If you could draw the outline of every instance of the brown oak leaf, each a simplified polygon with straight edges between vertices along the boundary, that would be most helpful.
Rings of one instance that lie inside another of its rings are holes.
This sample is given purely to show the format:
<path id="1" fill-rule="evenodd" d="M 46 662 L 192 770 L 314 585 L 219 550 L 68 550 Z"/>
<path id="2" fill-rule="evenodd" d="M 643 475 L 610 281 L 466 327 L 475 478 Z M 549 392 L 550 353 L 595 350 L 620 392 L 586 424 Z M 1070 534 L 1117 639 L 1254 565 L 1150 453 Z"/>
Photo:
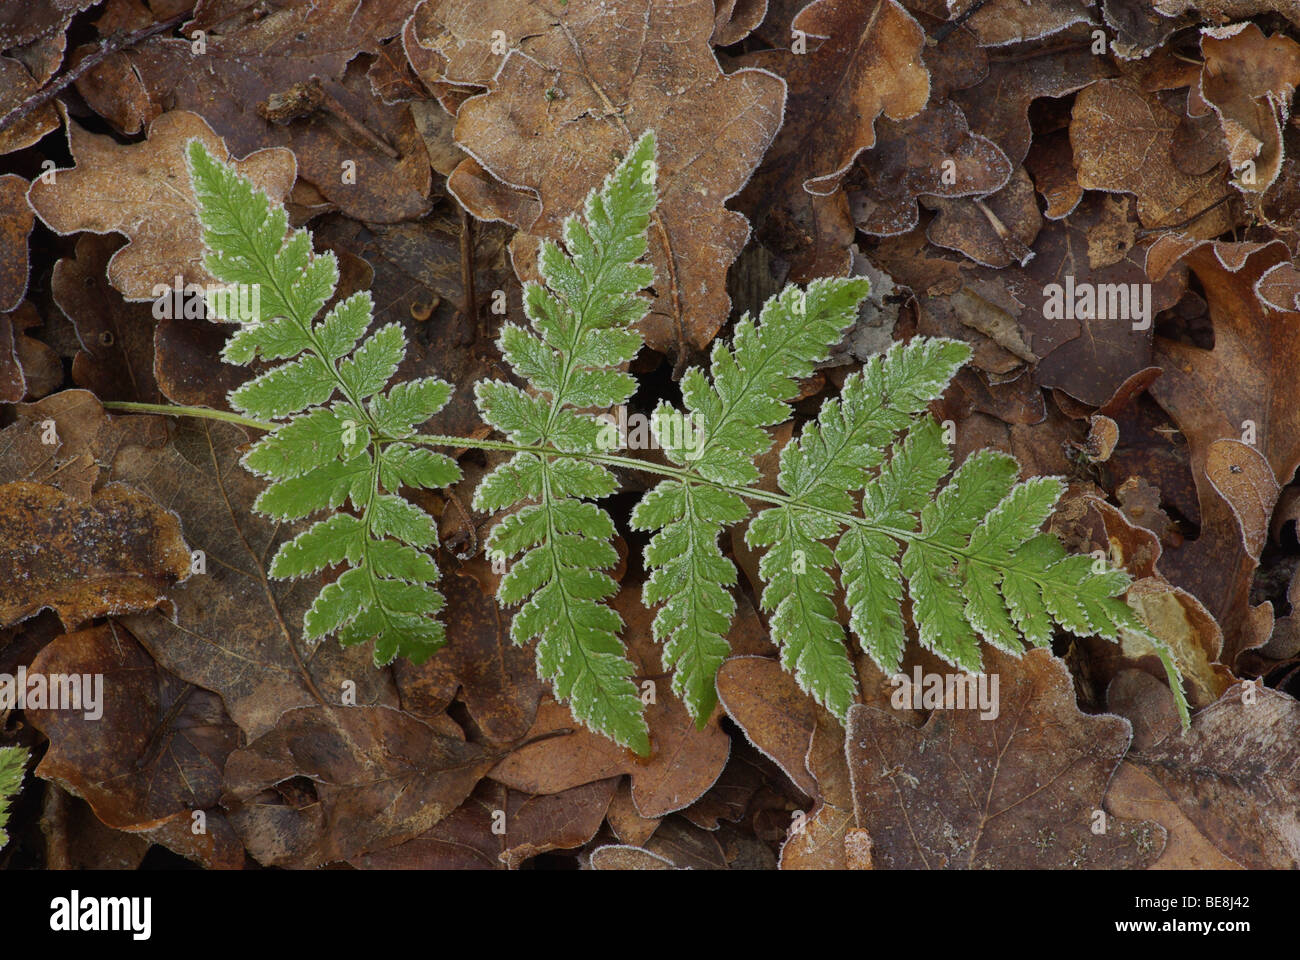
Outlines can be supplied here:
<path id="1" fill-rule="evenodd" d="M 186 283 L 212 283 L 204 265 L 200 226 L 186 164 L 185 143 L 198 137 L 212 154 L 223 160 L 233 160 L 221 140 L 198 114 L 179 111 L 162 115 L 150 125 L 147 142 L 122 146 L 109 136 L 91 133 L 73 122 L 69 124 L 69 146 L 77 164 L 73 168 L 55 171 L 52 182 L 39 179 L 31 185 L 27 198 L 37 214 L 54 232 L 64 235 L 79 231 L 123 233 L 130 241 L 113 255 L 108 265 L 108 279 L 128 300 L 152 299 L 155 284 L 171 285 L 177 275 Z M 259 151 L 232 165 L 277 202 L 287 197 L 295 176 L 295 159 L 289 151 L 277 148 Z"/>
<path id="2" fill-rule="evenodd" d="M 689 0 L 669 6 L 654 0 L 573 0 L 550 17 L 542 34 L 525 38 L 505 56 L 487 94 L 464 102 L 457 115 L 456 142 L 502 183 L 535 191 L 542 207 L 536 221 L 515 225 L 534 234 L 557 237 L 564 218 L 578 211 L 585 197 L 645 129 L 656 130 L 659 203 L 650 230 L 651 258 L 656 270 L 655 302 L 641 327 L 650 346 L 662 352 L 682 352 L 705 347 L 729 315 L 725 272 L 749 237 L 748 222 L 724 203 L 744 186 L 780 126 L 784 94 L 782 81 L 763 70 L 745 69 L 724 75 L 707 41 L 713 29 L 713 4 L 707 0 Z M 477 28 L 486 36 L 499 25 L 484 21 Z M 518 16 L 535 16 L 535 4 L 527 4 Z M 623 29 L 628 22 L 640 25 L 634 33 Z"/>
<path id="3" fill-rule="evenodd" d="M 46 647 L 32 664 L 32 671 L 48 676 L 58 674 L 103 678 L 95 717 L 83 709 L 27 709 L 26 716 L 51 742 L 35 773 L 87 800 L 101 821 L 115 829 L 142 836 L 213 868 L 240 868 L 244 862 L 244 851 L 219 805 L 222 775 L 228 755 L 239 744 L 239 733 L 214 693 L 187 684 L 160 668 L 121 625 L 111 621 L 106 625 L 64 635 Z M 194 828 L 200 810 L 203 829 Z"/>
<path id="4" fill-rule="evenodd" d="M 1155 823 L 1108 817 L 1104 834 L 1093 831 L 1109 780 L 1132 740 L 1129 723 L 1118 717 L 1086 716 L 1077 708 L 1070 674 L 1048 650 L 1032 650 L 1019 659 L 989 650 L 985 676 L 999 678 L 998 717 L 984 720 L 976 709 L 936 709 L 922 728 L 913 728 L 880 709 L 858 704 L 850 708 L 847 748 L 857 823 L 870 834 L 876 868 L 972 869 L 987 868 L 1142 867 L 1156 859 L 1164 845 L 1164 829 Z"/>
<path id="5" fill-rule="evenodd" d="M 1225 859 L 1250 869 L 1296 869 L 1300 864 L 1300 824 L 1295 813 L 1300 804 L 1300 745 L 1293 734 L 1300 719 L 1300 702 L 1259 683 L 1242 683 L 1226 689 L 1220 699 L 1194 716 L 1191 731 L 1181 733 L 1168 689 L 1142 675 L 1135 679 L 1121 674 L 1111 686 L 1111 707 L 1133 718 L 1136 742 L 1125 761 L 1143 775 L 1142 789 L 1150 801 L 1173 803 L 1201 840 L 1191 846 L 1185 830 L 1179 853 L 1222 866 Z M 1159 812 L 1144 805 L 1145 815 L 1157 816 Z"/>
<path id="6" fill-rule="evenodd" d="M 1150 386 L 1151 394 L 1170 415 L 1189 442 L 1192 473 L 1198 494 L 1201 536 L 1166 554 L 1166 576 L 1198 597 L 1226 630 L 1224 662 L 1230 664 L 1248 644 L 1249 590 L 1280 484 L 1289 483 L 1300 465 L 1300 399 L 1296 395 L 1297 339 L 1292 335 L 1296 314 L 1265 309 L 1254 290 L 1259 279 L 1273 265 L 1290 258 L 1285 244 L 1199 243 L 1187 238 L 1164 237 L 1148 253 L 1148 268 L 1155 279 L 1173 263 L 1186 263 L 1203 287 L 1215 328 L 1212 351 L 1174 340 L 1157 340 L 1154 360 L 1165 372 Z M 1261 457 L 1267 469 L 1260 472 L 1255 458 Z M 1236 441 L 1239 446 L 1218 445 L 1224 441 Z"/>

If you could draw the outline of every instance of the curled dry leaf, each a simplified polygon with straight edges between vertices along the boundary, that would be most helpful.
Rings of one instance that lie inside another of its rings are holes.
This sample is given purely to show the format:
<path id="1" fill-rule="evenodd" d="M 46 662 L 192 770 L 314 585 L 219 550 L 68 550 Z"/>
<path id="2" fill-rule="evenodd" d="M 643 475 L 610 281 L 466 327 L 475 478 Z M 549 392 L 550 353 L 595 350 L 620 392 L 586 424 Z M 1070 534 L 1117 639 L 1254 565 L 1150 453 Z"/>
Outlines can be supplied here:
<path id="1" fill-rule="evenodd" d="M 728 715 L 740 726 L 750 743 L 777 765 L 804 794 L 811 798 L 819 796 L 817 782 L 805 762 L 817 723 L 816 704 L 802 691 L 776 660 L 753 656 L 728 658 L 719 670 L 717 681 L 719 698 Z"/>
<path id="2" fill-rule="evenodd" d="M 1095 496 L 1085 494 L 1084 501 L 1101 521 L 1100 528 L 1093 528 L 1091 546 L 1105 551 L 1111 564 L 1125 569 L 1135 580 L 1124 597 L 1155 635 L 1173 653 L 1185 682 L 1188 699 L 1195 708 L 1214 702 L 1237 678 L 1221 662 L 1224 642 L 1222 630 L 1205 606 L 1191 594 L 1168 581 L 1156 568 L 1163 550 L 1156 534 L 1131 522 L 1119 509 Z M 1092 652 L 1089 667 L 1092 682 L 1103 686 L 1122 671 L 1137 665 L 1159 681 L 1168 679 L 1154 646 L 1140 634 L 1124 634 L 1118 647 L 1089 639 L 1082 642 Z"/>
<path id="3" fill-rule="evenodd" d="M 1156 859 L 1164 845 L 1164 829 L 1155 823 L 1109 817 L 1104 835 L 1091 830 L 1112 774 L 1131 742 L 1130 724 L 1117 717 L 1083 715 L 1076 706 L 1071 676 L 1048 650 L 1032 650 L 1019 659 L 989 650 L 985 676 L 999 678 L 1000 711 L 996 719 L 981 720 L 979 710 L 935 710 L 922 728 L 913 728 L 884 711 L 860 704 L 850 708 L 847 749 L 857 824 L 870 834 L 876 868 L 967 869 L 1009 867 L 1144 867 Z"/>
<path id="4" fill-rule="evenodd" d="M 768 0 L 715 0 L 715 26 L 711 41 L 715 46 L 729 46 L 739 42 L 747 36 L 762 22 L 768 11 Z"/>
<path id="5" fill-rule="evenodd" d="M 1282 489 L 1264 457 L 1251 446 L 1234 439 L 1220 439 L 1212 442 L 1207 449 L 1205 467 L 1206 477 L 1234 513 L 1246 552 L 1257 562 L 1266 541 L 1271 517 Z"/>
<path id="6" fill-rule="evenodd" d="M 222 772 L 229 754 L 239 743 L 239 733 L 215 694 L 186 684 L 159 667 L 122 626 L 111 621 L 106 625 L 64 635 L 45 647 L 31 665 L 33 672 L 103 678 L 96 717 L 84 710 L 28 709 L 25 716 L 50 740 L 50 746 L 35 773 L 89 802 L 98 818 L 112 828 L 139 835 L 212 868 L 241 868 L 245 853 L 219 806 Z M 204 830 L 195 830 L 195 811 L 202 811 Z"/>
<path id="7" fill-rule="evenodd" d="M 111 257 L 108 267 L 109 280 L 127 299 L 150 300 L 155 283 L 171 285 L 177 275 L 186 283 L 211 283 L 212 279 L 201 262 L 204 252 L 195 201 L 187 170 L 184 146 L 192 138 L 199 138 L 213 155 L 226 162 L 233 160 L 220 139 L 199 115 L 179 111 L 162 115 L 150 125 L 147 142 L 122 146 L 109 136 L 90 133 L 75 123 L 69 123 L 69 146 L 77 164 L 72 169 L 57 170 L 51 182 L 39 179 L 29 188 L 28 199 L 33 209 L 52 230 L 62 235 L 82 231 L 125 234 L 130 241 Z M 287 196 L 295 176 L 294 154 L 280 148 L 258 151 L 233 165 L 278 203 Z"/>
<path id="8" fill-rule="evenodd" d="M 858 830 L 854 815 L 852 790 L 845 752 L 845 729 L 823 709 L 818 708 L 816 725 L 807 750 L 805 767 L 817 782 L 817 803 L 806 819 L 796 819 L 781 850 L 780 869 L 851 869 L 860 866 L 848 852 L 857 843 L 849 839 L 848 832 Z"/>
<path id="9" fill-rule="evenodd" d="M 1300 706 L 1295 699 L 1256 683 L 1241 683 L 1228 688 L 1218 700 L 1194 716 L 1191 730 L 1180 735 L 1168 689 L 1142 679 L 1138 687 L 1118 696 L 1112 685 L 1112 707 L 1130 715 L 1139 710 L 1149 734 L 1136 742 L 1125 761 L 1146 776 L 1141 789 L 1156 801 L 1173 803 L 1200 836 L 1179 845 L 1183 856 L 1213 863 L 1229 860 L 1251 869 L 1296 869 L 1300 864 L 1300 826 L 1295 815 L 1300 802 L 1300 745 L 1293 734 L 1300 719 Z M 1150 801 L 1136 808 L 1158 817 L 1159 809 Z"/>
<path id="10" fill-rule="evenodd" d="M 1288 119 L 1296 86 L 1300 83 L 1300 45 L 1282 33 L 1267 37 L 1253 22 L 1217 29 L 1202 30 L 1201 51 L 1204 59 L 1199 88 L 1200 97 L 1214 109 L 1227 144 L 1229 164 L 1236 175 L 1234 185 L 1246 192 L 1263 193 L 1276 182 L 1284 156 L 1282 122 Z"/>

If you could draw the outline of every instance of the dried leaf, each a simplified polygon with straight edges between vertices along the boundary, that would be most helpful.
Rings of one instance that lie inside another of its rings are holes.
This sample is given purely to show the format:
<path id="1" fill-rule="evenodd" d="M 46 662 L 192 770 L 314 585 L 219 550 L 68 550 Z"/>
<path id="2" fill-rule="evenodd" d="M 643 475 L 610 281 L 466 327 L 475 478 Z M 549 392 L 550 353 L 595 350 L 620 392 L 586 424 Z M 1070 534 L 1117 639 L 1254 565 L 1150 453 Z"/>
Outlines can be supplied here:
<path id="1" fill-rule="evenodd" d="M 671 693 L 661 671 L 659 646 L 653 642 L 649 625 L 651 614 L 641 605 L 639 584 L 627 584 L 611 603 L 627 625 L 623 634 L 631 661 L 639 667 L 633 681 L 640 687 L 649 677 L 654 685 L 654 700 L 645 709 L 651 736 L 651 754 L 645 759 L 574 722 L 566 707 L 544 698 L 528 738 L 537 742 L 516 749 L 490 772 L 492 779 L 529 794 L 554 794 L 581 784 L 626 773 L 631 775 L 631 792 L 639 815 L 653 819 L 688 806 L 700 798 L 721 775 L 730 752 L 730 739 L 720 727 L 717 714 L 699 731 L 680 700 Z M 562 735 L 540 739 L 557 731 L 570 731 Z"/>
<path id="2" fill-rule="evenodd" d="M 455 140 L 487 170 L 505 184 L 536 191 L 542 211 L 536 220 L 515 225 L 534 234 L 557 237 L 564 218 L 578 211 L 587 193 L 644 130 L 655 128 L 658 143 L 657 180 L 660 200 L 650 231 L 651 256 L 656 272 L 656 301 L 642 327 L 650 346 L 662 352 L 705 347 L 730 312 L 724 274 L 748 238 L 749 227 L 742 215 L 726 210 L 725 201 L 743 188 L 780 125 L 783 96 L 781 81 L 764 71 L 745 69 L 723 75 L 708 44 L 714 15 L 711 0 L 687 0 L 669 7 L 646 0 L 570 0 L 537 36 L 525 36 L 501 63 L 488 94 L 468 100 L 459 110 Z M 485 41 L 494 29 L 519 34 L 513 18 L 501 21 L 479 20 L 474 29 Z M 538 11 L 531 4 L 516 14 L 531 23 Z M 622 29 L 625 23 L 645 24 L 633 34 Z"/>
<path id="3" fill-rule="evenodd" d="M 1228 160 L 1236 176 L 1233 184 L 1243 191 L 1262 193 L 1276 182 L 1284 155 L 1281 122 L 1287 118 L 1296 87 L 1300 82 L 1300 45 L 1281 33 L 1266 37 L 1257 25 L 1248 23 L 1201 31 L 1201 51 L 1205 61 L 1201 72 L 1199 94 L 1217 115 L 1228 150 Z"/>
<path id="4" fill-rule="evenodd" d="M 1069 134 L 1082 188 L 1136 194 L 1139 219 L 1145 228 L 1182 227 L 1194 237 L 1210 237 L 1224 231 L 1230 222 L 1223 206 L 1213 207 L 1229 195 L 1224 170 L 1213 170 L 1197 177 L 1178 170 L 1170 154 L 1180 118 L 1168 109 L 1156 94 L 1145 92 L 1132 79 L 1104 79 L 1082 90 L 1076 97 Z M 1126 130 L 1126 136 L 1115 137 L 1116 130 Z"/>
<path id="5" fill-rule="evenodd" d="M 1150 743 L 1137 743 L 1126 760 L 1158 785 L 1160 798 L 1171 800 L 1217 853 L 1250 869 L 1295 869 L 1300 863 L 1300 830 L 1294 814 L 1300 797 L 1295 729 L 1300 720 L 1300 706 L 1293 698 L 1256 684 L 1244 683 L 1228 688 L 1217 702 L 1196 714 L 1189 733 L 1153 733 Z M 1156 718 L 1172 716 L 1174 708 L 1167 690 L 1147 684 L 1138 703 Z"/>
<path id="6" fill-rule="evenodd" d="M 83 710 L 27 709 L 26 716 L 51 742 L 36 772 L 89 802 L 99 819 L 109 826 L 148 838 L 211 868 L 241 868 L 245 853 L 219 806 L 222 772 L 228 755 L 238 745 L 239 733 L 215 694 L 186 684 L 159 667 L 123 627 L 113 623 L 60 637 L 44 649 L 30 667 L 36 674 L 99 677 L 98 717 Z M 195 811 L 202 811 L 202 829 L 195 829 Z"/>
<path id="7" fill-rule="evenodd" d="M 74 628 L 94 617 L 148 610 L 165 600 L 172 585 L 184 580 L 190 573 L 190 555 L 176 517 L 143 493 L 124 484 L 108 484 L 97 491 L 87 503 L 52 487 L 24 481 L 0 485 L 0 542 L 6 546 L 0 556 L 0 624 L 10 625 L 47 607 L 53 609 L 67 627 Z"/>
<path id="8" fill-rule="evenodd" d="M 996 719 L 982 721 L 977 710 L 936 710 L 922 729 L 913 728 L 883 711 L 865 705 L 850 708 L 848 755 L 858 825 L 870 832 L 876 867 L 943 869 L 1018 867 L 1131 867 L 1148 865 L 1164 846 L 1164 830 L 1154 823 L 1109 817 L 1104 835 L 1091 830 L 1107 784 L 1131 740 L 1130 725 L 1116 717 L 1089 717 L 1078 711 L 1069 674 L 1047 650 L 1032 650 L 1019 660 L 990 651 L 986 675 L 1000 677 L 1000 712 Z"/>
<path id="9" fill-rule="evenodd" d="M 232 753 L 226 765 L 223 804 L 230 809 L 229 819 L 251 855 L 265 865 L 309 867 L 351 858 L 406 841 L 427 831 L 459 806 L 493 762 L 482 747 L 391 707 L 318 705 L 290 709 L 278 718 L 275 728 Z M 304 798 L 269 798 L 263 794 L 292 777 L 309 780 Z"/>
<path id="10" fill-rule="evenodd" d="M 51 229 L 62 235 L 84 230 L 96 233 L 122 232 L 130 241 L 112 256 L 108 266 L 109 281 L 128 299 L 151 300 L 155 284 L 171 285 L 177 275 L 186 283 L 214 283 L 202 263 L 203 251 L 195 201 L 187 171 L 184 146 L 190 138 L 199 138 L 213 155 L 226 162 L 231 159 L 220 139 L 199 115 L 180 111 L 162 115 L 150 125 L 147 142 L 120 146 L 112 137 L 91 133 L 76 124 L 69 124 L 69 146 L 77 164 L 71 169 L 55 171 L 53 183 L 38 179 L 27 192 L 30 205 Z M 233 165 L 277 202 L 286 197 L 295 177 L 295 158 L 287 150 L 275 149 L 256 152 Z"/>
<path id="11" fill-rule="evenodd" d="M 27 290 L 29 270 L 28 238 L 34 223 L 34 217 L 26 202 L 28 183 L 24 178 L 13 174 L 6 174 L 0 177 L 0 240 L 0 314 L 15 310 L 22 302 Z"/>

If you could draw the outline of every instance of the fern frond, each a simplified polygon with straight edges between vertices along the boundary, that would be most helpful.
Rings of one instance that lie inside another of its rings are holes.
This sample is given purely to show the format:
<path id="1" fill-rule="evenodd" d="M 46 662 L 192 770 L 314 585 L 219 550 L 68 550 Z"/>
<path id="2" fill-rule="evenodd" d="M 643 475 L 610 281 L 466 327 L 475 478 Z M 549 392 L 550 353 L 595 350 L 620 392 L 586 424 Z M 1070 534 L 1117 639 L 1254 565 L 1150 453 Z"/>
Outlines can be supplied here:
<path id="1" fill-rule="evenodd" d="M 437 488 L 459 480 L 460 470 L 450 458 L 400 442 L 447 404 L 452 386 L 433 377 L 385 388 L 405 356 L 406 342 L 402 327 L 391 323 L 366 336 L 374 315 L 370 294 L 360 292 L 338 302 L 318 321 L 314 320 L 335 293 L 339 273 L 333 253 L 315 254 L 306 230 L 289 230 L 286 212 L 194 140 L 188 146 L 189 168 L 202 222 L 207 268 L 221 283 L 253 287 L 259 296 L 238 299 L 261 307 L 256 316 L 244 317 L 222 354 L 228 362 L 282 361 L 230 393 L 231 406 L 252 417 L 281 423 L 249 448 L 242 461 L 248 470 L 272 481 L 255 502 L 255 510 L 280 520 L 296 520 L 351 504 L 358 516 L 334 513 L 281 545 L 269 568 L 271 577 L 302 578 L 343 563 L 347 569 L 322 590 L 304 617 L 304 638 L 312 642 L 333 633 L 344 645 L 374 641 L 373 658 L 380 666 L 401 655 L 421 663 L 445 642 L 444 627 L 433 618 L 445 602 L 434 586 L 439 570 L 425 549 L 437 544 L 432 518 L 398 495 L 402 487 Z"/>
<path id="2" fill-rule="evenodd" d="M 708 375 L 700 367 L 687 370 L 681 383 L 687 414 L 675 420 L 665 404 L 653 422 L 657 439 L 669 457 L 709 482 L 746 488 L 760 477 L 754 462 L 773 442 L 765 428 L 789 419 L 798 379 L 809 375 L 843 337 L 870 285 L 863 277 L 815 280 L 805 291 L 791 286 L 765 304 L 756 323 L 747 315 L 737 323 L 733 343 L 715 342 Z M 664 664 L 673 674 L 672 685 L 698 724 L 706 722 L 716 703 L 714 677 L 730 650 L 725 638 L 735 606 L 727 588 L 736 582 L 736 569 L 717 546 L 723 528 L 749 515 L 743 500 L 734 493 L 667 479 L 647 495 L 633 512 L 632 527 L 655 532 L 645 553 L 650 575 L 642 591 L 647 606 L 661 605 L 651 625 L 656 638 L 664 643 Z M 813 639 L 835 610 L 824 597 L 796 590 L 781 623 L 796 609 L 802 610 L 789 651 L 811 649 L 809 656 L 844 659 L 842 646 L 832 649 Z M 811 546 L 805 525 L 776 525 L 763 535 L 778 547 L 763 560 L 771 571 Z M 841 694 L 851 698 L 852 671 L 840 676 Z M 823 565 L 810 576 L 819 582 L 825 574 Z M 664 428 L 684 422 L 688 427 Z"/>
<path id="3" fill-rule="evenodd" d="M 761 601 L 785 666 L 805 689 L 843 720 L 859 692 L 839 600 L 858 645 L 887 673 L 900 669 L 910 632 L 933 653 L 968 672 L 981 670 L 983 643 L 1011 653 L 1050 644 L 1057 629 L 1116 640 L 1123 633 L 1140 633 L 1160 654 L 1185 723 L 1189 715 L 1173 655 L 1120 598 L 1131 578 L 1068 552 L 1042 528 L 1063 490 L 1060 479 L 1040 476 L 1020 482 L 1016 459 L 990 450 L 974 453 L 954 470 L 944 433 L 927 411 L 971 353 L 960 341 L 917 337 L 867 361 L 780 452 L 776 491 L 761 487 L 756 459 L 772 446 L 771 428 L 790 419 L 799 384 L 841 339 L 869 288 L 863 278 L 832 278 L 786 289 L 737 323 L 732 341 L 714 343 L 707 368 L 690 368 L 681 379 L 683 410 L 661 403 L 651 417 L 651 429 L 670 466 L 616 456 L 598 412 L 628 401 L 637 383 L 624 369 L 643 344 L 637 326 L 648 310 L 647 232 L 655 202 L 655 136 L 648 132 L 562 229 L 562 243 L 543 241 L 537 259 L 542 282 L 525 284 L 525 325 L 505 323 L 498 343 L 517 380 L 481 380 L 474 393 L 482 417 L 505 441 L 420 435 L 416 429 L 445 406 L 453 388 L 435 377 L 388 386 L 406 355 L 404 331 L 392 323 L 370 333 L 374 305 L 364 292 L 329 305 L 339 278 L 333 254 L 315 254 L 305 230 L 290 230 L 285 211 L 193 141 L 187 149 L 212 274 L 225 284 L 257 285 L 261 309 L 227 341 L 226 360 L 274 363 L 230 395 L 230 404 L 269 430 L 244 453 L 243 466 L 269 481 L 253 509 L 284 522 L 330 512 L 280 546 L 269 568 L 272 577 L 293 578 L 344 568 L 317 596 L 302 623 L 308 641 L 334 634 L 344 645 L 374 641 L 374 661 L 381 666 L 400 654 L 420 663 L 445 642 L 432 518 L 400 496 L 401 489 L 446 487 L 461 477 L 456 463 L 426 446 L 502 448 L 514 455 L 482 478 L 472 499 L 476 510 L 506 513 L 486 538 L 489 556 L 514 559 L 497 592 L 501 605 L 519 605 L 510 630 L 517 644 L 537 640 L 537 669 L 581 723 L 644 755 L 650 743 L 634 673 L 618 636 L 624 623 L 607 602 L 619 588 L 608 572 L 617 564 L 613 518 L 595 502 L 619 488 L 611 467 L 642 469 L 664 477 L 632 511 L 632 527 L 649 532 L 643 593 L 674 689 L 702 727 L 716 708 L 715 674 L 727 656 L 737 571 L 718 543 L 725 529 L 749 519 L 746 541 L 760 551 Z"/>
<path id="4" fill-rule="evenodd" d="M 646 234 L 656 198 L 654 182 L 655 139 L 647 132 L 585 205 L 584 218 L 568 217 L 563 228 L 564 246 L 544 240 L 537 261 L 543 284 L 529 283 L 524 290 L 525 313 L 532 327 L 504 324 L 499 341 L 502 354 L 529 390 L 501 381 L 482 381 L 475 388 L 481 417 L 516 444 L 589 455 L 601 451 L 605 425 L 587 410 L 623 404 L 636 388 L 632 376 L 616 368 L 632 359 L 643 342 L 635 326 L 648 311 L 648 302 L 637 294 L 653 281 L 653 268 L 641 262 L 647 250 Z M 537 637 L 537 669 L 581 722 L 642 754 L 649 752 L 648 732 L 633 675 L 635 670 L 618 637 L 623 621 L 605 602 L 617 592 L 617 583 L 605 572 L 617 564 L 613 521 L 603 509 L 583 501 L 606 496 L 618 488 L 614 476 L 597 462 L 548 454 L 520 453 L 483 479 L 475 494 L 475 508 L 492 511 L 523 505 L 491 530 L 486 546 L 493 555 L 518 558 L 501 581 L 498 597 L 503 605 L 523 604 L 512 622 L 512 639 L 521 644 Z"/>
<path id="5" fill-rule="evenodd" d="M 9 805 L 19 792 L 24 776 L 26 762 L 28 758 L 27 751 L 19 747 L 0 748 L 0 850 L 6 845 L 9 839 L 6 830 L 9 818 Z"/>
<path id="6" fill-rule="evenodd" d="M 683 378 L 685 403 L 706 438 L 693 461 L 685 449 L 669 453 L 688 470 L 648 492 L 634 513 L 634 526 L 655 531 L 645 555 L 652 574 L 643 591 L 646 605 L 662 604 L 654 622 L 674 684 L 699 722 L 716 702 L 711 680 L 727 650 L 724 638 L 734 606 L 725 593 L 736 572 L 716 547 L 721 530 L 747 516 L 742 497 L 774 503 L 753 516 L 746 531 L 746 543 L 760 550 L 761 601 L 785 665 L 802 687 L 843 720 L 857 695 L 857 680 L 835 599 L 838 575 L 851 630 L 864 651 L 887 673 L 898 672 L 907 642 L 902 599 L 907 595 L 918 641 L 935 654 L 967 672 L 982 669 L 981 643 L 1013 653 L 1050 643 L 1055 628 L 1117 640 L 1122 629 L 1150 634 L 1120 598 L 1131 580 L 1120 570 L 1095 570 L 1090 557 L 1069 556 L 1054 537 L 1039 532 L 1064 489 L 1058 478 L 1038 477 L 1019 483 L 1016 459 L 993 451 L 975 452 L 954 472 L 941 427 L 925 412 L 970 355 L 965 343 L 919 337 L 870 359 L 781 452 L 777 481 L 782 494 L 773 497 L 751 486 L 758 476 L 751 459 L 771 442 L 764 428 L 787 419 L 794 383 L 836 340 L 866 289 L 849 281 L 821 281 L 809 287 L 807 325 L 794 332 L 789 325 L 800 294 L 790 287 L 766 307 L 757 324 L 739 324 L 736 348 L 715 347 L 710 377 L 695 369 Z M 726 507 L 706 516 L 693 507 L 703 490 Z M 1184 696 L 1171 660 L 1165 658 L 1176 698 Z"/>

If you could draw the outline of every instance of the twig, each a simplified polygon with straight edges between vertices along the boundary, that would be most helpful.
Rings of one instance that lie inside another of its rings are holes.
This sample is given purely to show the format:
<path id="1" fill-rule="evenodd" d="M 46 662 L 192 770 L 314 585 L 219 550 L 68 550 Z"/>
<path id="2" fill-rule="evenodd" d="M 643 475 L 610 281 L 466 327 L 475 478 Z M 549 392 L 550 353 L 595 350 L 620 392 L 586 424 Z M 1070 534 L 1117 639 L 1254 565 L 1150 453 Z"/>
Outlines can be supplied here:
<path id="1" fill-rule="evenodd" d="M 7 129 L 16 122 L 50 101 L 59 93 L 91 69 L 103 62 L 110 56 L 158 34 L 172 29 L 192 14 L 192 9 L 130 34 L 110 36 L 98 51 L 84 59 L 57 79 L 32 95 L 0 118 L 0 131 Z"/>
<path id="2" fill-rule="evenodd" d="M 1153 228 L 1147 228 L 1137 231 L 1134 238 L 1141 239 L 1156 234 L 1162 234 L 1181 229 L 1188 226 L 1205 215 L 1233 198 L 1235 194 L 1229 193 L 1219 199 L 1182 222 L 1166 226 Z"/>
<path id="3" fill-rule="evenodd" d="M 475 284 L 474 243 L 474 220 L 464 207 L 460 207 L 461 232 L 460 237 L 460 261 L 464 316 L 476 341 L 480 333 Z"/>
<path id="4" fill-rule="evenodd" d="M 941 25 L 935 32 L 930 42 L 933 46 L 941 42 L 990 1 L 988 0 L 977 0 L 970 7 L 956 18 Z"/>

